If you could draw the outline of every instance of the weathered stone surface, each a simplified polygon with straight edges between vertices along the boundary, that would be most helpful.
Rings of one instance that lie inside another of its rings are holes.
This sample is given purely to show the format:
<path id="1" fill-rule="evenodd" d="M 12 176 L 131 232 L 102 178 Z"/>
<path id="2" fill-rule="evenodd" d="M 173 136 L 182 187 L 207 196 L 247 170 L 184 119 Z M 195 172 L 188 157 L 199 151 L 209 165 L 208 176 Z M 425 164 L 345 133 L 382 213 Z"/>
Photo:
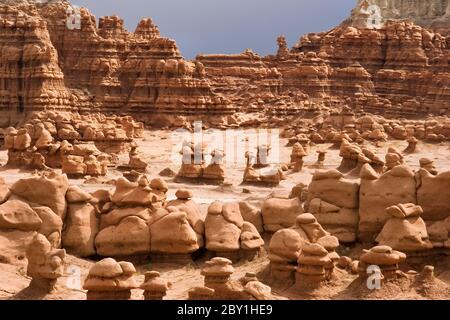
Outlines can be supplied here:
<path id="1" fill-rule="evenodd" d="M 15 229 L 25 231 L 36 231 L 41 227 L 42 221 L 38 214 L 26 203 L 18 200 L 10 200 L 0 206 L 0 229 Z"/>
<path id="2" fill-rule="evenodd" d="M 360 215 L 359 227 L 360 239 L 366 241 L 372 241 L 381 230 L 385 222 L 388 220 L 389 216 L 386 212 L 386 208 L 399 203 L 417 203 L 416 194 L 416 182 L 414 178 L 414 173 L 405 164 L 394 168 L 376 179 L 361 179 L 359 217 Z"/>
<path id="3" fill-rule="evenodd" d="M 206 249 L 213 251 L 225 252 L 232 251 L 238 251 L 240 248 L 240 239 L 241 231 L 239 227 L 225 219 L 222 214 L 218 215 L 212 215 L 208 214 L 205 221 L 205 227 Z"/>
<path id="4" fill-rule="evenodd" d="M 202 236 L 198 237 L 197 233 L 193 230 L 188 220 L 187 213 L 180 211 L 170 212 L 160 219 L 150 225 L 151 243 L 151 252 L 173 254 L 188 254 L 196 251 L 203 246 L 203 241 Z"/>
<path id="5" fill-rule="evenodd" d="M 376 4 L 381 10 L 381 15 L 384 20 L 391 19 L 408 19 L 413 21 L 419 25 L 432 28 L 439 32 L 447 32 L 450 25 L 448 19 L 450 12 L 450 7 L 446 1 L 424 1 L 416 0 L 406 2 L 399 0 L 393 0 L 387 1 L 379 0 L 371 1 L 371 4 Z M 358 9 L 364 2 L 364 0 L 359 0 L 357 7 L 354 11 L 353 17 L 355 16 Z"/>
<path id="6" fill-rule="evenodd" d="M 419 206 L 412 204 L 402 204 L 390 207 L 385 210 L 391 217 L 386 223 L 380 233 L 375 240 L 380 246 L 388 246 L 396 250 L 409 252 L 410 251 L 420 251 L 430 249 L 433 247 L 429 239 L 426 225 L 424 221 L 420 216 L 423 212 Z"/>
<path id="7" fill-rule="evenodd" d="M 37 231 L 45 236 L 48 240 L 53 248 L 61 248 L 61 242 L 63 223 L 62 219 L 48 207 L 33 207 L 33 209 L 42 221 L 42 223 Z"/>
<path id="8" fill-rule="evenodd" d="M 152 192 L 152 190 L 149 186 L 141 185 L 137 183 L 133 183 L 121 177 L 116 183 L 116 189 L 112 197 L 112 202 L 118 205 L 123 206 L 131 205 L 140 206 L 149 206 L 158 201 L 158 198 L 156 194 Z"/>
<path id="9" fill-rule="evenodd" d="M 7 184 L 5 183 L 4 179 L 0 177 L 0 204 L 6 201 L 10 194 L 9 188 Z"/>
<path id="10" fill-rule="evenodd" d="M 118 262 L 111 258 L 107 258 L 98 262 L 91 268 L 83 286 L 84 290 L 88 290 L 87 295 L 87 300 L 126 300 L 130 299 L 132 289 L 138 288 L 138 285 L 133 276 L 135 275 L 136 270 L 133 264 L 129 262 Z"/>
<path id="11" fill-rule="evenodd" d="M 66 199 L 68 203 L 78 203 L 89 202 L 92 198 L 92 196 L 88 193 L 80 189 L 79 187 L 75 186 L 70 186 L 67 191 L 66 195 Z"/>
<path id="12" fill-rule="evenodd" d="M 358 208 L 358 199 L 359 183 L 339 177 L 339 175 L 334 175 L 334 172 L 318 172 L 313 175 L 313 180 L 308 189 L 308 202 L 315 198 L 317 198 L 330 203 L 339 207 L 343 207 L 351 209 Z"/>
<path id="13" fill-rule="evenodd" d="M 96 254 L 95 239 L 99 229 L 99 220 L 97 217 L 96 210 L 90 203 L 76 203 L 74 204 L 69 204 L 68 211 L 65 223 L 65 228 L 62 234 L 62 239 L 63 247 L 67 249 L 69 253 L 82 257 L 88 257 Z"/>
<path id="14" fill-rule="evenodd" d="M 33 279 L 30 283 L 30 287 L 39 289 L 50 294 L 53 290 L 59 277 L 63 276 L 64 272 L 66 253 L 64 249 L 53 249 L 49 241 L 43 234 L 36 234 L 26 252 L 26 256 L 28 261 L 27 270 L 27 275 Z"/>
<path id="15" fill-rule="evenodd" d="M 260 210 L 247 202 L 239 202 L 239 206 L 240 210 L 243 220 L 251 223 L 255 226 L 259 233 L 265 232 L 264 231 L 263 221 L 262 218 L 262 214 Z"/>
<path id="16" fill-rule="evenodd" d="M 294 225 L 296 220 L 297 216 L 303 213 L 303 209 L 300 200 L 297 198 L 287 200 L 283 199 L 273 198 L 264 201 L 262 205 L 262 214 L 264 225 L 264 229 L 270 232 L 274 232 L 283 228 L 286 228 Z"/>
<path id="17" fill-rule="evenodd" d="M 422 218 L 426 221 L 435 221 L 442 220 L 450 216 L 450 173 L 449 171 L 441 173 L 435 176 L 423 169 L 421 169 L 417 177 L 419 179 L 420 185 L 417 190 L 417 204 L 421 206 L 423 210 Z"/>
<path id="18" fill-rule="evenodd" d="M 166 205 L 166 207 L 175 207 L 187 214 L 187 218 L 190 224 L 196 233 L 203 235 L 205 231 L 204 223 L 199 206 L 192 200 L 184 200 L 176 199 L 178 200 L 169 201 Z"/>
<path id="19" fill-rule="evenodd" d="M 264 246 L 264 242 L 255 226 L 249 222 L 244 222 L 242 226 L 240 240 L 241 241 L 240 246 L 243 250 L 257 250 L 263 246 Z"/>
<path id="20" fill-rule="evenodd" d="M 11 190 L 12 194 L 21 198 L 29 202 L 39 204 L 50 208 L 59 216 L 64 219 L 66 211 L 66 201 L 65 196 L 69 186 L 69 183 L 66 175 L 61 175 L 51 172 L 52 173 L 21 179 L 11 186 Z"/>
<path id="21" fill-rule="evenodd" d="M 31 231 L 26 232 L 18 230 L 0 230 L 0 262 L 15 265 L 23 265 L 26 261 L 26 251 L 33 239 L 37 232 Z"/>
<path id="22" fill-rule="evenodd" d="M 95 238 L 95 245 L 97 253 L 102 256 L 119 256 L 150 253 L 150 231 L 145 221 L 135 216 L 131 216 L 124 219 L 116 226 L 110 226 L 100 231 Z"/>

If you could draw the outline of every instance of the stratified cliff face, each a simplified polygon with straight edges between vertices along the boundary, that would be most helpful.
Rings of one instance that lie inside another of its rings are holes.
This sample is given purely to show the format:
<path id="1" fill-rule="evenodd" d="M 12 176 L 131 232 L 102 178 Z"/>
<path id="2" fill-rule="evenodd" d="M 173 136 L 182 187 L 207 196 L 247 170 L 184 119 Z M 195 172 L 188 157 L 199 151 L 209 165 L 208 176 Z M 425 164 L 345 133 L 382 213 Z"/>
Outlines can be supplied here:
<path id="1" fill-rule="evenodd" d="M 293 54 L 308 57 L 312 52 L 321 57 L 329 68 L 326 80 L 330 82 L 329 95 L 353 98 L 363 95 L 374 95 L 386 100 L 383 105 L 372 106 L 368 105 L 368 111 L 382 112 L 393 107 L 400 107 L 405 104 L 417 106 L 414 111 L 405 109 L 404 116 L 410 111 L 439 113 L 444 110 L 450 110 L 450 39 L 409 22 L 401 21 L 387 21 L 381 29 L 357 28 L 343 25 L 325 33 L 307 35 L 301 38 L 297 45 L 291 50 Z M 322 72 L 317 68 L 316 77 L 324 77 Z"/>
<path id="2" fill-rule="evenodd" d="M 358 0 L 358 4 L 353 12 L 352 16 L 355 16 L 362 6 L 367 5 L 377 5 L 381 11 L 381 15 L 384 20 L 396 20 L 407 19 L 418 25 L 435 30 L 443 34 L 448 34 L 450 26 L 450 0 Z"/>
<path id="3" fill-rule="evenodd" d="M 436 26 L 435 22 L 440 21 L 439 26 L 447 33 L 450 29 L 448 23 L 447 1 L 427 1 L 413 10 L 415 1 L 388 1 L 388 6 L 382 1 L 360 1 L 350 18 L 337 27 L 327 32 L 309 34 L 302 37 L 292 49 L 288 49 L 284 37 L 278 38 L 279 49 L 277 54 L 262 58 L 248 54 L 232 55 L 198 56 L 198 60 L 204 62 L 214 87 L 234 97 L 233 102 L 239 105 L 248 105 L 248 101 L 260 101 L 271 110 L 277 112 L 287 108 L 293 97 L 299 97 L 294 102 L 300 110 L 309 111 L 325 106 L 332 107 L 345 104 L 355 109 L 378 113 L 388 116 L 416 116 L 430 113 L 441 114 L 450 112 L 450 37 L 430 29 L 418 25 L 404 18 L 412 16 L 422 23 Z M 370 24 L 371 6 L 376 2 L 385 11 L 402 19 L 385 19 L 375 26 Z M 253 99 L 243 98 L 239 99 L 241 88 L 251 88 L 244 93 Z M 276 82 L 268 75 L 280 75 Z M 271 93 L 271 98 L 267 100 L 267 93 Z"/>
<path id="4" fill-rule="evenodd" d="M 259 110 L 266 109 L 276 113 L 287 111 L 314 111 L 324 106 L 333 108 L 345 104 L 355 109 L 378 113 L 388 116 L 414 116 L 425 115 L 429 113 L 442 114 L 450 111 L 450 38 L 407 21 L 386 21 L 380 28 L 355 27 L 347 22 L 327 32 L 304 35 L 292 49 L 288 51 L 283 36 L 278 39 L 279 49 L 277 54 L 262 58 L 250 52 L 236 55 L 200 55 L 196 59 L 204 64 L 214 89 L 233 99 L 233 103 L 242 107 L 259 105 Z"/>
<path id="5" fill-rule="evenodd" d="M 246 111 L 255 111 L 257 108 L 252 109 L 256 102 L 251 99 L 255 97 L 263 102 L 263 104 L 267 104 L 274 99 L 275 96 L 278 96 L 282 81 L 281 75 L 276 68 L 270 68 L 263 62 L 261 57 L 257 54 L 248 49 L 244 52 L 239 54 L 216 54 L 200 55 L 195 59 L 204 65 L 208 79 L 210 79 L 215 92 L 220 93 L 229 98 L 233 103 L 238 105 Z"/>
<path id="6" fill-rule="evenodd" d="M 30 8 L 27 14 L 18 8 L 7 6 L 0 6 L 0 126 L 5 126 L 19 118 L 23 114 L 34 111 L 57 109 L 65 111 L 72 110 L 74 104 L 72 94 L 64 86 L 64 75 L 58 64 L 58 55 L 50 40 L 45 21 L 39 17 L 35 8 Z"/>
<path id="7" fill-rule="evenodd" d="M 149 18 L 140 22 L 133 34 L 125 31 L 123 20 L 116 16 L 100 18 L 98 30 L 95 24 L 95 18 L 85 9 L 81 9 L 81 30 L 69 30 L 65 25 L 65 7 L 60 5 L 42 8 L 41 15 L 47 20 L 52 42 L 58 51 L 66 82 L 69 87 L 80 88 L 89 88 L 95 103 L 99 104 L 104 111 L 127 112 L 147 114 L 152 113 L 224 113 L 231 112 L 224 99 L 211 91 L 209 82 L 205 79 L 203 67 L 200 63 L 194 64 L 183 59 L 174 40 L 161 37 L 158 29 Z"/>
<path id="8" fill-rule="evenodd" d="M 2 52 L 0 82 L 0 90 L 4 91 L 0 107 L 3 112 L 7 111 L 14 116 L 45 108 L 49 109 L 53 108 L 86 111 L 96 110 L 105 112 L 126 113 L 147 117 L 157 114 L 209 114 L 228 114 L 234 111 L 223 97 L 212 92 L 209 80 L 205 78 L 204 68 L 202 64 L 185 61 L 181 56 L 174 40 L 161 37 L 158 29 L 149 18 L 140 22 L 134 33 L 127 32 L 123 26 L 123 20 L 116 16 L 100 18 L 98 29 L 94 18 L 85 8 L 81 9 L 81 29 L 70 30 L 66 25 L 68 3 L 60 3 L 41 5 L 0 5 L 0 48 Z"/>
<path id="9" fill-rule="evenodd" d="M 325 107 L 334 108 L 346 105 L 356 110 L 378 113 L 388 116 L 420 116 L 430 113 L 441 114 L 450 113 L 450 71 L 449 0 L 433 1 L 394 1 L 360 1 L 349 19 L 330 31 L 304 35 L 292 49 L 288 48 L 286 40 L 281 35 L 277 40 L 279 48 L 275 55 L 261 57 L 250 50 L 234 55 L 200 55 L 193 61 L 184 61 L 174 40 L 162 37 L 151 19 L 143 19 L 133 33 L 125 30 L 123 20 L 116 16 L 100 18 L 97 27 L 95 17 L 86 9 L 81 9 L 81 28 L 72 30 L 66 26 L 68 3 L 60 1 L 44 5 L 28 4 L 0 5 L 0 126 L 5 126 L 32 112 L 46 109 L 86 112 L 99 111 L 120 114 L 131 114 L 148 123 L 171 124 L 181 115 L 219 122 L 237 110 L 249 113 L 285 115 L 319 111 Z M 375 26 L 370 25 L 370 8 L 373 3 L 379 6 L 384 20 Z"/>

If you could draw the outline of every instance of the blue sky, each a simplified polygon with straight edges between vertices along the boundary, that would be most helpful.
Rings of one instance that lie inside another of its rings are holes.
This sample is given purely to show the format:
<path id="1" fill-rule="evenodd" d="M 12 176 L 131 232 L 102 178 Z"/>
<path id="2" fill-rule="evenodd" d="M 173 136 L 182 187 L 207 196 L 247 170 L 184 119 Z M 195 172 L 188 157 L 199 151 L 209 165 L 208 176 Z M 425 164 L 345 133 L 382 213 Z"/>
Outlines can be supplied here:
<path id="1" fill-rule="evenodd" d="M 356 0 L 71 0 L 71 4 L 86 6 L 96 17 L 116 14 L 124 18 L 128 31 L 134 31 L 139 20 L 144 17 L 151 17 L 159 27 L 162 35 L 176 40 L 184 57 L 191 59 L 199 53 L 237 53 L 249 48 L 262 55 L 276 52 L 276 37 L 281 34 L 286 35 L 289 45 L 293 46 L 300 36 L 306 33 L 325 31 L 337 25 L 350 14 L 351 9 L 355 6 Z"/>

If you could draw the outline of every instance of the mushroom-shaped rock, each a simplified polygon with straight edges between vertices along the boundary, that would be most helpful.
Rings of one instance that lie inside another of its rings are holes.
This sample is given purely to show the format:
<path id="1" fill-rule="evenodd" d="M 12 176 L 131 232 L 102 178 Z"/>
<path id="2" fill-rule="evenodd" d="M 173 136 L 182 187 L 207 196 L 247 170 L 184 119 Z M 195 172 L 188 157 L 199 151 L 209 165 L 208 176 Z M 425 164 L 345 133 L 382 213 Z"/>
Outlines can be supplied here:
<path id="1" fill-rule="evenodd" d="M 87 291 L 87 300 L 128 300 L 131 296 L 131 290 L 139 287 L 133 277 L 136 272 L 136 270 L 132 264 L 128 262 L 118 262 L 111 258 L 106 258 L 96 263 L 90 270 L 83 287 Z"/>
<path id="2" fill-rule="evenodd" d="M 377 236 L 376 241 L 379 245 L 387 245 L 396 250 L 407 251 L 421 251 L 433 248 L 428 236 L 427 227 L 424 221 L 420 216 L 423 212 L 422 208 L 414 204 L 400 204 L 386 208 L 386 211 L 391 217 L 385 224 L 379 235 Z"/>
<path id="3" fill-rule="evenodd" d="M 171 287 L 171 283 L 162 279 L 159 272 L 155 271 L 149 271 L 145 273 L 145 278 L 144 283 L 139 287 L 144 290 L 144 300 L 162 300 L 166 294 L 167 290 Z"/>

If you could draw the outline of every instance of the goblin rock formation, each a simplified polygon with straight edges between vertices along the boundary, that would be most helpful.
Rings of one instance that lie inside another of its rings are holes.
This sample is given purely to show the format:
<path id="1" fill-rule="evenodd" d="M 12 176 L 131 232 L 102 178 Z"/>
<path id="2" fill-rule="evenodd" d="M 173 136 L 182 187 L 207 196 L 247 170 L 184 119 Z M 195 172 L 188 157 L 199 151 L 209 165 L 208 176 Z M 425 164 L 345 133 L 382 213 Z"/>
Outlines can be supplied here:
<path id="1" fill-rule="evenodd" d="M 231 280 L 231 276 L 235 271 L 230 260 L 225 258 L 217 257 L 206 262 L 206 266 L 202 269 L 201 273 L 204 277 L 204 287 L 195 287 L 188 291 L 190 300 L 275 300 L 270 287 L 258 281 L 258 280 L 254 274 L 246 276 L 239 281 Z"/>
<path id="2" fill-rule="evenodd" d="M 81 9 L 81 28 L 70 30 L 66 27 L 66 13 L 69 3 L 62 1 L 57 3 L 4 5 L 0 5 L 0 50 L 2 54 L 1 66 L 3 71 L 0 75 L 2 95 L 0 106 L 2 126 L 14 124 L 17 119 L 36 111 L 55 109 L 61 111 L 78 111 L 83 112 L 95 110 L 106 112 L 141 114 L 144 118 L 149 113 L 159 113 L 166 122 L 171 120 L 163 115 L 170 114 L 214 113 L 227 114 L 233 111 L 225 98 L 212 92 L 209 81 L 205 77 L 204 66 L 199 62 L 188 62 L 182 58 L 174 40 L 161 37 L 158 29 L 150 19 L 143 19 L 133 33 L 125 30 L 123 20 L 116 16 L 100 18 L 98 28 L 93 17 L 86 8 Z"/>
<path id="3" fill-rule="evenodd" d="M 288 298 L 388 298 L 401 297 L 450 298 L 447 258 L 450 254 L 450 178 L 448 150 L 450 139 L 450 0 L 408 1 L 361 0 L 349 19 L 330 31 L 305 35 L 290 49 L 284 36 L 277 37 L 278 52 L 263 58 L 249 49 L 240 54 L 203 54 L 188 62 L 182 57 L 174 40 L 162 37 L 150 17 L 142 20 L 133 33 L 124 29 L 124 21 L 117 16 L 101 17 L 98 21 L 83 7 L 80 28 L 66 28 L 67 1 L 32 1 L 4 0 L 0 6 L 0 275 L 12 266 L 11 279 L 31 280 L 30 287 L 49 292 L 56 289 L 55 298 L 76 292 L 89 300 L 127 300 L 132 299 L 161 300 L 165 298 L 261 300 L 277 299 L 268 283 Z M 175 152 L 167 135 L 176 126 L 193 135 L 211 129 L 254 129 L 258 136 L 237 135 L 221 146 L 216 136 L 200 141 L 183 137 Z M 88 273 L 82 290 L 55 287 L 58 278 L 68 275 L 64 267 L 69 263 Z M 267 142 L 260 135 L 265 128 L 281 130 L 280 140 Z M 247 163 L 232 164 L 234 142 L 246 145 L 237 155 Z M 169 162 L 177 152 L 182 161 L 177 173 Z M 0 281 L 0 299 L 9 294 Z M 204 284 L 193 284 L 203 275 Z M 367 287 L 374 278 L 375 290 Z M 28 278 L 20 272 L 25 265 Z M 423 271 L 407 270 L 419 266 Z"/>
<path id="4" fill-rule="evenodd" d="M 135 266 L 128 262 L 117 262 L 111 258 L 107 258 L 96 263 L 89 271 L 88 277 L 85 280 L 83 288 L 88 291 L 87 294 L 87 300 L 127 300 L 131 298 L 131 289 L 136 289 L 138 285 L 133 277 L 136 272 Z"/>
<path id="5" fill-rule="evenodd" d="M 31 243 L 27 251 L 28 266 L 27 267 L 27 275 L 32 278 L 30 285 L 30 287 L 35 287 L 48 292 L 53 292 L 57 279 L 63 275 L 66 253 L 64 249 L 52 249 L 51 245 L 45 236 L 41 234 L 37 234 Z"/>

